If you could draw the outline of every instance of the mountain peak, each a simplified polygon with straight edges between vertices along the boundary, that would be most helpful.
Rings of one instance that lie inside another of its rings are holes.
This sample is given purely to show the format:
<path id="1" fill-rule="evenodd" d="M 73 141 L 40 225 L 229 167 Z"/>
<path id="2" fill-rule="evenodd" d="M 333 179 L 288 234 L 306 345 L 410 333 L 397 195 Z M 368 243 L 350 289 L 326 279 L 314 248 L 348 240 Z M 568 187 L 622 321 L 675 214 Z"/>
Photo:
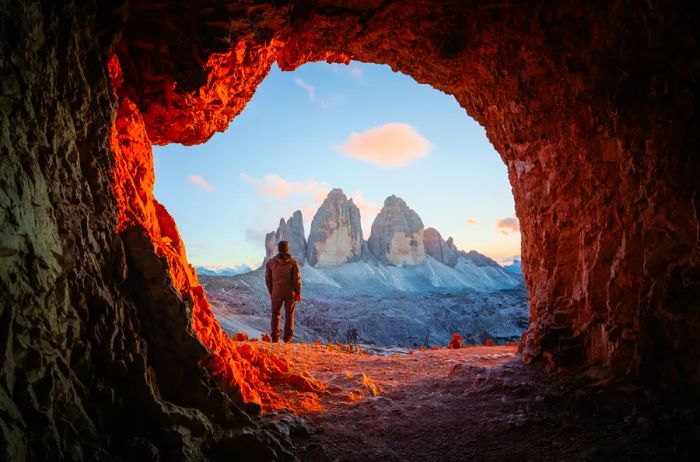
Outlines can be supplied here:
<path id="1" fill-rule="evenodd" d="M 385 199 L 384 203 L 384 207 L 407 207 L 407 205 L 405 201 L 401 198 L 393 194 L 392 194 Z"/>
<path id="2" fill-rule="evenodd" d="M 378 260 L 384 264 L 400 266 L 409 265 L 414 265 L 424 262 L 426 257 L 423 240 L 424 224 L 416 212 L 409 208 L 404 200 L 394 195 L 385 198 L 384 205 L 372 225 L 371 233 L 368 243 L 369 250 Z"/>
<path id="3" fill-rule="evenodd" d="M 345 194 L 339 187 L 331 190 L 312 220 L 306 255 L 307 260 L 311 266 L 335 266 L 359 260 L 362 256 L 363 238 L 360 220 L 360 210 Z"/>
<path id="4" fill-rule="evenodd" d="M 424 245 L 427 254 L 438 261 L 449 266 L 453 267 L 457 264 L 459 255 L 451 237 L 446 242 L 437 229 L 430 227 L 424 230 Z"/>
<path id="5" fill-rule="evenodd" d="M 347 200 L 347 197 L 344 192 L 341 188 L 333 188 L 328 194 L 325 200 Z"/>
<path id="6" fill-rule="evenodd" d="M 289 242 L 290 253 L 295 257 L 299 263 L 303 263 L 307 246 L 303 223 L 303 218 L 300 210 L 296 210 L 293 215 L 286 221 L 281 217 L 277 231 L 268 233 L 265 238 L 266 260 L 277 254 L 277 245 L 280 241 L 285 240 Z"/>

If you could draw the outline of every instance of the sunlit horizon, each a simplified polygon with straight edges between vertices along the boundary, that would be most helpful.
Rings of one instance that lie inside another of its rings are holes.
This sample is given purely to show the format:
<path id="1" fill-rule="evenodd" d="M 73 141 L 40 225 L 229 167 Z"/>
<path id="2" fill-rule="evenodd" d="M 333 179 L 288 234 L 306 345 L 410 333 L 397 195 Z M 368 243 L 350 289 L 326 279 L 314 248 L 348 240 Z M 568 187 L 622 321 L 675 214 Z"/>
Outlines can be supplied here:
<path id="1" fill-rule="evenodd" d="M 218 133 L 206 144 L 189 147 L 174 145 L 154 148 L 156 181 L 154 195 L 173 214 L 187 248 L 189 262 L 196 266 L 233 267 L 243 264 L 256 269 L 264 259 L 264 235 L 277 229 L 280 218 L 288 219 L 296 209 L 302 211 L 306 237 L 314 214 L 330 189 L 341 188 L 360 209 L 364 239 L 369 238 L 372 221 L 389 195 L 397 195 L 419 214 L 426 228 L 435 227 L 445 239 L 452 236 L 458 249 L 477 251 L 507 265 L 520 255 L 520 233 L 505 165 L 486 138 L 484 131 L 451 97 L 382 66 L 352 62 L 349 66 L 312 62 L 293 72 L 281 72 L 275 65 L 246 108 L 223 133 Z"/>

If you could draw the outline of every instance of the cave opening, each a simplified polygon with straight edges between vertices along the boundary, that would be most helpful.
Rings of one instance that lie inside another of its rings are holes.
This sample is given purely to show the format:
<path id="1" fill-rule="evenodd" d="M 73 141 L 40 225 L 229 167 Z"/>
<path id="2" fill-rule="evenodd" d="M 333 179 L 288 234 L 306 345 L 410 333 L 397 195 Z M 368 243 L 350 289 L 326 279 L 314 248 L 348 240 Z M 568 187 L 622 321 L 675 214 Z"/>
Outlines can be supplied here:
<path id="1" fill-rule="evenodd" d="M 227 333 L 233 337 L 266 338 L 270 334 L 269 305 L 263 265 L 276 254 L 277 240 L 288 239 L 291 253 L 301 266 L 304 300 L 296 311 L 295 341 L 353 343 L 404 351 L 448 345 L 456 332 L 465 344 L 517 342 L 527 325 L 527 295 L 519 267 L 520 239 L 506 168 L 478 124 L 467 116 L 453 98 L 383 66 L 353 62 L 346 64 L 311 63 L 284 74 L 276 65 L 260 84 L 251 100 L 226 130 L 200 146 L 154 146 L 155 195 L 177 222 L 190 263 L 195 267 L 212 309 Z M 276 127 L 276 137 L 260 136 L 265 127 Z"/>
<path id="2" fill-rule="evenodd" d="M 482 125 L 507 166 L 522 234 L 522 250 L 529 301 L 529 326 L 519 345 L 522 359 L 489 369 L 464 361 L 450 369 L 452 408 L 433 401 L 436 419 L 426 421 L 421 399 L 436 390 L 419 386 L 408 412 L 382 424 L 376 437 L 328 425 L 323 447 L 350 460 L 404 459 L 429 460 L 438 453 L 444 460 L 521 458 L 694 460 L 697 453 L 697 411 L 660 405 L 654 400 L 697 402 L 700 379 L 698 342 L 700 289 L 697 184 L 699 133 L 697 81 L 698 17 L 692 2 L 618 2 L 606 9 L 590 2 L 373 2 L 148 2 L 29 2 L 10 2 L 0 11 L 2 108 L 0 188 L 2 246 L 0 250 L 0 331 L 3 361 L 0 371 L 0 458 L 11 460 L 204 460 L 291 460 L 308 450 L 296 445 L 302 429 L 293 418 L 276 420 L 256 414 L 296 407 L 305 393 L 324 393 L 324 387 L 287 358 L 252 343 L 232 342 L 214 316 L 171 216 L 153 195 L 153 145 L 203 143 L 240 113 L 275 61 L 285 71 L 313 61 L 382 63 L 449 94 Z M 576 376 L 569 388 L 546 388 L 552 379 L 520 383 L 542 372 L 535 362 L 559 379 Z M 359 407 L 371 418 L 392 403 L 374 396 Z M 373 378 L 349 374 L 368 396 L 375 394 Z M 479 406 L 495 403 L 490 412 L 478 414 Z M 428 369 L 415 352 L 416 369 Z M 597 411 L 609 409 L 601 427 Z"/>

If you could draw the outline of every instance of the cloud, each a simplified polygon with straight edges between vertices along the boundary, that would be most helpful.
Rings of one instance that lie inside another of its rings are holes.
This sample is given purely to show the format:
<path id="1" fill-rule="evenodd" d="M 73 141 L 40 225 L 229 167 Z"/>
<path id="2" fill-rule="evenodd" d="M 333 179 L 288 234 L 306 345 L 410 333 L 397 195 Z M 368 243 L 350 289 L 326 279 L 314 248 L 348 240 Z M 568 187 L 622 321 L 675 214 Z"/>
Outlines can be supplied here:
<path id="1" fill-rule="evenodd" d="M 300 78 L 296 78 L 294 81 L 296 85 L 297 85 L 306 91 L 308 95 L 309 99 L 309 100 L 314 101 L 316 100 L 316 90 L 314 86 L 310 84 L 309 84 Z"/>
<path id="2" fill-rule="evenodd" d="M 294 79 L 295 84 L 304 90 L 307 94 L 310 101 L 317 104 L 324 109 L 332 106 L 336 105 L 342 101 L 344 95 L 333 94 L 326 97 L 319 97 L 316 91 L 316 87 L 299 78 Z"/>
<path id="3" fill-rule="evenodd" d="M 260 198 L 255 208 L 255 213 L 250 225 L 245 232 L 246 240 L 255 243 L 264 242 L 264 237 L 267 232 L 273 231 L 277 228 L 280 218 L 288 218 L 296 210 L 301 210 L 304 220 L 305 229 L 309 229 L 311 219 L 316 212 L 320 204 L 326 197 L 330 189 L 326 183 L 311 179 L 304 182 L 296 182 L 290 181 L 276 174 L 268 174 L 261 178 L 256 178 L 244 173 L 240 173 L 241 179 L 253 187 L 256 195 Z"/>
<path id="4" fill-rule="evenodd" d="M 262 245 L 264 241 L 266 235 L 270 230 L 266 231 L 252 226 L 246 229 L 244 234 L 245 240 L 255 244 Z"/>
<path id="5" fill-rule="evenodd" d="M 329 190 L 328 186 L 324 184 L 312 179 L 302 183 L 297 183 L 289 181 L 276 174 L 269 174 L 260 179 L 255 178 L 245 173 L 241 173 L 240 178 L 245 182 L 251 185 L 259 197 L 273 197 L 281 199 L 294 195 L 308 195 L 316 199 L 320 198 L 323 199 Z"/>
<path id="6" fill-rule="evenodd" d="M 206 180 L 202 176 L 198 175 L 190 175 L 187 177 L 187 181 L 192 184 L 210 193 L 214 193 L 214 187 Z"/>
<path id="7" fill-rule="evenodd" d="M 365 73 L 361 63 L 355 62 L 351 62 L 349 65 L 341 63 L 334 63 L 330 65 L 330 69 L 336 74 L 341 73 L 347 76 L 351 79 L 357 82 L 364 82 L 365 78 Z"/>
<path id="8" fill-rule="evenodd" d="M 355 66 L 351 66 L 348 71 L 350 76 L 352 79 L 360 81 L 364 79 L 364 71 L 361 67 Z"/>
<path id="9" fill-rule="evenodd" d="M 431 144 L 410 125 L 403 123 L 390 123 L 358 133 L 353 132 L 350 136 L 339 148 L 342 153 L 349 156 L 382 168 L 391 168 L 404 167 L 428 155 L 432 148 Z"/>
<path id="10" fill-rule="evenodd" d="M 515 217 L 507 217 L 509 218 L 496 219 L 496 226 L 500 231 L 501 233 L 505 235 L 518 233 L 520 231 L 519 220 Z"/>
<path id="11" fill-rule="evenodd" d="M 193 245 L 192 243 L 190 247 L 197 249 L 201 249 L 200 250 L 205 248 L 205 245 L 201 243 L 194 243 Z"/>
<path id="12" fill-rule="evenodd" d="M 467 222 L 467 224 L 472 225 L 477 225 L 479 224 L 478 220 L 474 219 L 468 219 Z"/>

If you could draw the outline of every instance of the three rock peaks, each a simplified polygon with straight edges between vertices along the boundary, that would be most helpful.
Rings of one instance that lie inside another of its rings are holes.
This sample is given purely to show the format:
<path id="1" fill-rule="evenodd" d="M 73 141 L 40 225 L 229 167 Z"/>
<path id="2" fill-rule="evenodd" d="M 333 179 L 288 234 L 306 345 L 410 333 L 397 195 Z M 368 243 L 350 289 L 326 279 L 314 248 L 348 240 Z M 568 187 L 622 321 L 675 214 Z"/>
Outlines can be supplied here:
<path id="1" fill-rule="evenodd" d="M 420 216 L 406 204 L 404 200 L 394 195 L 387 197 L 381 210 L 373 222 L 369 239 L 364 239 L 360 219 L 360 210 L 345 194 L 340 188 L 332 189 L 312 219 L 308 243 L 305 237 L 302 214 L 297 210 L 287 221 L 281 219 L 277 230 L 267 234 L 265 240 L 266 260 L 277 254 L 277 244 L 281 239 L 289 242 L 290 252 L 302 265 L 305 261 L 313 267 L 331 267 L 362 260 L 367 261 L 374 259 L 384 265 L 401 266 L 411 266 L 425 263 L 427 256 L 453 268 L 457 264 L 460 256 L 479 261 L 479 266 L 498 266 L 496 262 L 474 251 L 467 253 L 457 250 L 451 237 L 446 242 L 435 228 L 425 228 Z"/>

